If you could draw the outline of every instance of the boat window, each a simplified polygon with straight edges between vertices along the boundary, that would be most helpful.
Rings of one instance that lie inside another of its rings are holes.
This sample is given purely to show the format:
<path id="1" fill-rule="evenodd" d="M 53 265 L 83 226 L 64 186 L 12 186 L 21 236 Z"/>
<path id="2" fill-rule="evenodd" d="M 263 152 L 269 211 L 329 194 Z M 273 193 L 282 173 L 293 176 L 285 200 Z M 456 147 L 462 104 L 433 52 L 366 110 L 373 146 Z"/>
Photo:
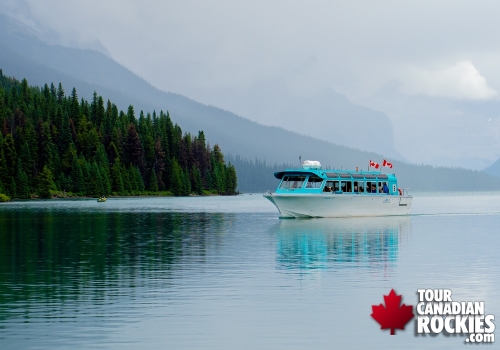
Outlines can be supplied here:
<path id="1" fill-rule="evenodd" d="M 353 191 L 354 193 L 358 193 L 359 191 L 359 183 L 358 181 L 354 181 L 353 184 Z"/>
<path id="2" fill-rule="evenodd" d="M 387 182 L 378 182 L 378 189 L 379 193 L 387 193 L 387 194 L 389 193 L 389 189 L 387 185 Z M 384 184 L 385 186 L 385 191 L 384 188 Z"/>
<path id="3" fill-rule="evenodd" d="M 334 191 L 334 181 L 332 181 L 330 180 L 331 181 L 326 181 L 323 191 L 324 192 L 330 192 Z M 335 181 L 336 182 L 338 183 L 338 181 Z"/>
<path id="4" fill-rule="evenodd" d="M 341 181 L 341 190 L 344 192 L 352 192 L 352 182 L 350 181 Z"/>
<path id="5" fill-rule="evenodd" d="M 385 174 L 380 174 L 376 176 L 378 177 L 376 178 L 381 179 L 388 179 L 388 176 Z"/>
<path id="6" fill-rule="evenodd" d="M 336 173 L 326 173 L 327 177 L 332 178 L 337 178 L 338 176 L 338 174 Z"/>
<path id="7" fill-rule="evenodd" d="M 301 188 L 305 180 L 305 176 L 289 175 L 285 176 L 284 176 L 283 180 L 280 186 L 280 188 L 293 188 L 291 189 L 297 188 Z"/>
<path id="8" fill-rule="evenodd" d="M 365 183 L 364 181 L 361 181 L 357 182 L 358 189 L 358 193 L 364 193 L 365 191 Z"/>
<path id="9" fill-rule="evenodd" d="M 365 178 L 368 179 L 376 179 L 376 175 L 372 174 L 365 174 Z"/>
<path id="10" fill-rule="evenodd" d="M 351 178 L 351 175 L 346 173 L 343 173 L 339 174 L 340 178 Z"/>
<path id="11" fill-rule="evenodd" d="M 368 181 L 367 183 L 366 181 L 366 192 L 369 193 L 377 193 L 377 184 L 374 180 L 373 182 Z"/>
<path id="12" fill-rule="evenodd" d="M 365 177 L 361 174 L 351 174 L 353 178 L 358 179 L 362 179 Z"/>
<path id="13" fill-rule="evenodd" d="M 333 181 L 334 185 L 333 183 L 333 191 L 336 192 L 340 191 L 340 185 L 339 181 Z"/>
<path id="14" fill-rule="evenodd" d="M 315 188 L 313 189 L 321 188 L 321 184 L 322 186 L 323 179 L 318 176 L 314 175 L 310 175 L 308 181 L 306 185 L 306 188 Z"/>

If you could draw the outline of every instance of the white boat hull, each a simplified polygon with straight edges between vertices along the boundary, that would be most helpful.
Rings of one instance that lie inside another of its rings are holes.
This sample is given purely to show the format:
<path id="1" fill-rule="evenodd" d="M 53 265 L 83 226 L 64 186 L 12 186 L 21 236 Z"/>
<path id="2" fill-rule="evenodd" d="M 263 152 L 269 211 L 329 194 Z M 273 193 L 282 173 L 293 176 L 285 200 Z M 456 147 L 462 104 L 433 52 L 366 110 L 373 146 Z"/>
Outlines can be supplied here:
<path id="1" fill-rule="evenodd" d="M 372 195 L 366 194 L 283 194 L 269 193 L 263 195 L 268 199 L 277 207 L 280 212 L 282 218 L 319 217 L 353 217 L 376 216 L 409 215 L 413 196 L 402 196 L 384 195 L 376 194 Z"/>

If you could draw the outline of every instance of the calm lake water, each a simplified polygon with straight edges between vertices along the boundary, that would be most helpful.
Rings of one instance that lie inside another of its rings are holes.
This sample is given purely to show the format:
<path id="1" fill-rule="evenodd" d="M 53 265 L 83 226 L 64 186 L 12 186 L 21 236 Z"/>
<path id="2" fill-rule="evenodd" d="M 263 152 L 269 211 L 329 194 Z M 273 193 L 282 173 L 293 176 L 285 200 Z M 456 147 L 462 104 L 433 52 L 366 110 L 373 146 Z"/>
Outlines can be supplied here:
<path id="1" fill-rule="evenodd" d="M 280 220 L 274 206 L 260 195 L 229 197 L 112 199 L 104 203 L 88 200 L 12 202 L 0 205 L 0 349 L 60 349 L 64 348 L 107 349 L 331 349 L 357 348 L 384 349 L 463 348 L 464 336 L 416 336 L 414 319 L 392 337 L 371 318 L 371 306 L 380 304 L 393 287 L 403 298 L 402 303 L 416 305 L 418 288 L 451 288 L 455 301 L 484 301 L 486 314 L 500 315 L 500 192 L 490 193 L 415 193 L 411 216 L 377 218 Z"/>

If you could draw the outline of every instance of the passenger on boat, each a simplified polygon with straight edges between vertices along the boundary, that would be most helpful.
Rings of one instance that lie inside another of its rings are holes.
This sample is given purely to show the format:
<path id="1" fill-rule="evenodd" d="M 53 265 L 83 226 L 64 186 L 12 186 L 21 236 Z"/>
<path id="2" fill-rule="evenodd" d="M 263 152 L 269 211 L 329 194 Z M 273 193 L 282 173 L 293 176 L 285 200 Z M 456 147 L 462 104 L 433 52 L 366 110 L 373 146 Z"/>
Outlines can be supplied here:
<path id="1" fill-rule="evenodd" d="M 383 193 L 384 193 L 388 194 L 389 192 L 389 190 L 387 185 L 384 181 L 383 186 Z"/>
<path id="2" fill-rule="evenodd" d="M 354 192 L 357 193 L 358 193 L 358 187 L 356 186 L 354 186 Z"/>
<path id="3" fill-rule="evenodd" d="M 376 193 L 376 185 L 374 184 L 372 184 L 371 189 L 371 193 Z"/>

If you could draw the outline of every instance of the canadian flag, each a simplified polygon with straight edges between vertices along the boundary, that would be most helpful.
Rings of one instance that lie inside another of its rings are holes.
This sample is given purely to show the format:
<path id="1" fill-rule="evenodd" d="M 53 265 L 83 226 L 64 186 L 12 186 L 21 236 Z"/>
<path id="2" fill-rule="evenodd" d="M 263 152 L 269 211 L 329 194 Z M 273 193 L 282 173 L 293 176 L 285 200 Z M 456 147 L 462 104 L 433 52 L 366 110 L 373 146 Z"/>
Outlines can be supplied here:
<path id="1" fill-rule="evenodd" d="M 370 161 L 370 167 L 375 167 L 373 168 L 377 169 L 379 168 L 379 164 L 374 162 L 371 160 Z"/>
<path id="2" fill-rule="evenodd" d="M 387 167 L 392 168 L 393 167 L 392 163 L 389 162 L 384 159 L 383 164 L 384 167 Z"/>

